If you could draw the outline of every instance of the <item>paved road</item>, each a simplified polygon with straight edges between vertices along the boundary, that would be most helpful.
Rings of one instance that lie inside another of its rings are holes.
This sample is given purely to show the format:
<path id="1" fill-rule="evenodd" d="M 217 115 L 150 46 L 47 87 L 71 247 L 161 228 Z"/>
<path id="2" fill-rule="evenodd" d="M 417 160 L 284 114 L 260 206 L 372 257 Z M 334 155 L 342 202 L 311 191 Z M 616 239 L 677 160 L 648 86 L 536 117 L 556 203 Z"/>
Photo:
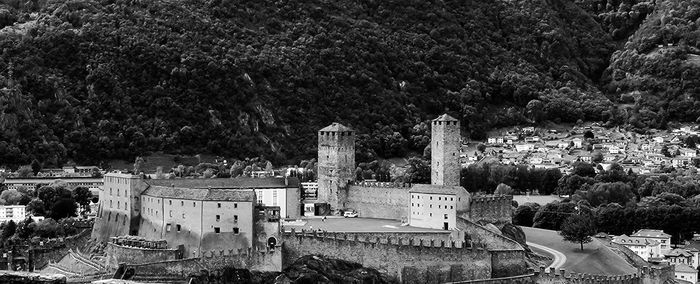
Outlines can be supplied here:
<path id="1" fill-rule="evenodd" d="M 533 243 L 529 242 L 526 242 L 527 245 L 544 251 L 552 255 L 554 259 L 552 263 L 547 269 L 551 268 L 558 269 L 562 267 L 566 261 L 566 257 L 562 252 L 552 249 L 548 247 Z"/>

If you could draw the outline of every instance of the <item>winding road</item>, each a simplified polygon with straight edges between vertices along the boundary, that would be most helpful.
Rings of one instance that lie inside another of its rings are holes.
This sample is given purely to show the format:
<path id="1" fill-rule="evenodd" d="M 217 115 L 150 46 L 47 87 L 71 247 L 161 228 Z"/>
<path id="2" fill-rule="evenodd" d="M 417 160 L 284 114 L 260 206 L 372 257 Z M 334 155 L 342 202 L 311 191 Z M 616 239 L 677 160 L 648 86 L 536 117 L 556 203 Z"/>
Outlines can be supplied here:
<path id="1" fill-rule="evenodd" d="M 546 252 L 552 255 L 553 257 L 553 261 L 547 269 L 552 268 L 556 269 L 560 269 L 563 266 L 567 259 L 565 255 L 561 252 L 545 246 L 529 242 L 526 242 L 527 245 L 538 249 Z"/>

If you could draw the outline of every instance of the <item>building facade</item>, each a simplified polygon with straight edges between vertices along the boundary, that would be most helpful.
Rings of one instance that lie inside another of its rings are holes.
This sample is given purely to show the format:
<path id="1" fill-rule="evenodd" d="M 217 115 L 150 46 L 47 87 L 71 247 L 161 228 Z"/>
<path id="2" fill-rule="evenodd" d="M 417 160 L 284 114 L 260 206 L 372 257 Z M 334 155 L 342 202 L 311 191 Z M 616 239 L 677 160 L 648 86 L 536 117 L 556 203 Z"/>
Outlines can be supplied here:
<path id="1" fill-rule="evenodd" d="M 671 249 L 671 235 L 664 233 L 663 230 L 642 229 L 629 236 L 636 238 L 644 238 L 658 241 L 660 244 L 660 254 L 664 254 L 668 253 Z"/>
<path id="2" fill-rule="evenodd" d="M 0 223 L 12 221 L 16 223 L 20 222 L 25 220 L 27 216 L 26 213 L 26 206 L 22 205 L 4 205 L 0 207 Z"/>
<path id="3" fill-rule="evenodd" d="M 660 242 L 656 240 L 637 237 L 632 237 L 622 234 L 624 235 L 613 237 L 613 243 L 619 244 L 624 246 L 628 248 L 643 259 L 648 261 L 650 258 L 662 256 L 660 246 Z"/>

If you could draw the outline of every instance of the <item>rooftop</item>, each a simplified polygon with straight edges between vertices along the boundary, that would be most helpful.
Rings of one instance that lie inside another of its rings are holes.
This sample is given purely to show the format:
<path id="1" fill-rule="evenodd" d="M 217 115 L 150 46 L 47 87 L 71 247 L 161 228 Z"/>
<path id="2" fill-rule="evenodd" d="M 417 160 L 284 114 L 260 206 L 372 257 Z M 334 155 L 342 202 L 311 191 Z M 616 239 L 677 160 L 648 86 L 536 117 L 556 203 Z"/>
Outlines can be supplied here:
<path id="1" fill-rule="evenodd" d="M 663 230 L 646 229 L 642 229 L 630 236 L 635 237 L 640 237 L 661 238 L 668 238 L 672 237 L 670 235 L 663 232 Z"/>
<path id="2" fill-rule="evenodd" d="M 632 236 L 632 237 L 622 234 L 624 235 L 618 236 L 613 238 L 613 242 L 619 244 L 625 245 L 646 246 L 655 246 L 660 244 L 658 241 L 654 240 L 647 239 L 642 237 L 636 237 Z"/>
<path id="3" fill-rule="evenodd" d="M 334 122 L 330 125 L 325 127 L 318 131 L 322 131 L 327 132 L 325 131 L 332 132 L 340 132 L 353 131 L 352 129 L 341 124 L 336 122 Z"/>
<path id="4" fill-rule="evenodd" d="M 673 267 L 675 268 L 675 272 L 681 272 L 692 273 L 696 273 L 699 271 L 691 267 L 686 264 L 677 264 Z"/>
<path id="5" fill-rule="evenodd" d="M 454 195 L 468 191 L 465 188 L 460 186 L 446 186 L 440 185 L 418 184 L 414 184 L 408 192 L 415 193 L 441 194 L 450 194 Z"/>
<path id="6" fill-rule="evenodd" d="M 443 114 L 432 121 L 458 121 L 458 120 L 451 116 L 447 114 Z"/>
<path id="7" fill-rule="evenodd" d="M 143 195 L 153 196 L 154 197 L 180 199 L 193 200 L 224 201 L 230 201 L 251 202 L 255 201 L 255 192 L 251 189 L 239 189 L 203 188 L 187 188 L 164 186 L 151 186 L 143 192 Z"/>
<path id="8" fill-rule="evenodd" d="M 665 254 L 666 257 L 692 257 L 692 254 L 686 250 L 684 249 L 674 249 Z"/>
<path id="9" fill-rule="evenodd" d="M 222 178 L 200 179 L 185 179 L 181 178 L 177 179 L 149 179 L 145 180 L 146 183 L 153 186 L 162 186 L 188 188 L 224 188 L 228 189 L 263 188 L 298 188 L 300 183 L 298 179 L 294 177 L 289 177 L 285 183 L 285 178 L 277 177 L 254 178 L 248 177 L 240 177 L 238 178 Z"/>

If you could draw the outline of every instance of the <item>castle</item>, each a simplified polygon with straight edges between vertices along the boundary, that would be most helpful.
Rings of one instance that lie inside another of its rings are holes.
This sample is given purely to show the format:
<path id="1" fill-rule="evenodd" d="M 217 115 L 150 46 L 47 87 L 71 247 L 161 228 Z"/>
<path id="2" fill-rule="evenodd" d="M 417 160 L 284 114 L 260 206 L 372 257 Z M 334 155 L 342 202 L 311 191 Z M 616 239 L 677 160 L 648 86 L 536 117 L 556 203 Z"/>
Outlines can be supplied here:
<path id="1" fill-rule="evenodd" d="M 311 203 L 317 208 L 331 208 L 322 212 L 327 214 L 345 209 L 355 209 L 362 217 L 406 220 L 412 226 L 450 230 L 456 227 L 456 218 L 460 216 L 474 222 L 486 222 L 500 225 L 511 222 L 511 196 L 472 196 L 467 190 L 460 186 L 460 175 L 461 167 L 459 163 L 460 135 L 460 122 L 446 113 L 431 121 L 431 185 L 415 184 L 404 184 L 385 182 L 356 182 L 354 173 L 355 165 L 355 131 L 338 123 L 334 123 L 318 131 L 318 199 L 305 199 L 303 203 Z"/>
<path id="2" fill-rule="evenodd" d="M 218 269 L 225 265 L 258 270 L 280 271 L 300 256 L 316 254 L 358 262 L 383 272 L 405 283 L 432 283 L 519 276 L 527 273 L 525 249 L 517 242 L 502 235 L 492 225 L 488 230 L 481 224 L 490 223 L 499 227 L 510 223 L 512 210 L 510 196 L 474 196 L 460 185 L 459 149 L 460 145 L 460 122 L 446 114 L 432 120 L 431 161 L 431 184 L 355 182 L 355 131 L 338 123 L 334 123 L 318 132 L 318 194 L 304 195 L 298 180 L 290 178 L 236 179 L 189 179 L 145 180 L 135 175 L 116 173 L 105 174 L 105 185 L 100 194 L 100 207 L 91 238 L 107 243 L 107 268 L 114 269 L 125 265 L 143 277 L 175 276 L 184 277 L 201 269 Z M 310 205 L 323 215 L 354 208 L 363 218 L 403 220 L 408 226 L 427 230 L 398 230 L 394 232 L 297 232 L 280 227 L 280 215 L 297 217 Z"/>

